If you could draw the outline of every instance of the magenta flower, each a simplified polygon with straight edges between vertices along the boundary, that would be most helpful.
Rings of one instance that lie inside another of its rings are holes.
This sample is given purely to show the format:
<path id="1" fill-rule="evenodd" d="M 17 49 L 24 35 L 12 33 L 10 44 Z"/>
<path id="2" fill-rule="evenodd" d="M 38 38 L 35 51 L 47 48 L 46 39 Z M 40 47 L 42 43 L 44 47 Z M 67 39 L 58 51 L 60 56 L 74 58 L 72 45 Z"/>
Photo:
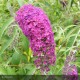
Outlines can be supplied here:
<path id="1" fill-rule="evenodd" d="M 33 56 L 37 57 L 35 58 L 37 59 L 33 62 L 36 64 L 37 68 L 40 68 L 41 71 L 45 71 L 45 72 L 49 71 L 49 65 L 54 65 L 56 59 L 55 52 L 55 47 L 54 34 L 52 30 L 50 22 L 47 16 L 44 12 L 43 10 L 38 7 L 34 7 L 33 5 L 26 5 L 22 6 L 16 13 L 16 17 L 15 18 L 17 22 L 22 30 L 22 31 L 27 38 L 28 38 L 30 42 L 30 46 L 33 52 Z"/>
<path id="2" fill-rule="evenodd" d="M 73 52 L 72 51 L 68 57 L 67 55 L 67 57 L 64 64 L 63 71 L 63 76 L 64 74 L 66 79 L 64 80 L 78 80 L 78 76 L 77 67 L 74 65 L 70 63 L 73 62 L 74 62 L 76 58 L 75 57 L 75 53 Z"/>

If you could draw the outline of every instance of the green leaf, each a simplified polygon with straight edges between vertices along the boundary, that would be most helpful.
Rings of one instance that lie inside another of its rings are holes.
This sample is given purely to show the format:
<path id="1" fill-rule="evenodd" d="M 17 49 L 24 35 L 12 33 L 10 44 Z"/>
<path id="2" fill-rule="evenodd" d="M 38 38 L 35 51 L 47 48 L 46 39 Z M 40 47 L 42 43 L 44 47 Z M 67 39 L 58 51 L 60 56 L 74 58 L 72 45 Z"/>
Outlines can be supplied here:
<path id="1" fill-rule="evenodd" d="M 77 62 L 74 64 L 80 68 L 80 62 Z"/>
<path id="2" fill-rule="evenodd" d="M 72 5 L 74 1 L 75 0 L 69 0 L 68 8 L 69 10 L 71 6 L 72 8 Z"/>
<path id="3" fill-rule="evenodd" d="M 7 4 L 7 8 L 9 11 L 12 17 L 15 17 L 15 14 L 12 6 L 11 5 L 11 4 L 8 0 Z"/>
<path id="4" fill-rule="evenodd" d="M 19 75 L 24 75 L 25 73 L 23 67 L 20 67 L 16 73 Z"/>
<path id="5" fill-rule="evenodd" d="M 25 0 L 17 0 L 18 3 L 20 7 L 25 3 L 23 1 Z"/>
<path id="6" fill-rule="evenodd" d="M 12 43 L 17 33 L 17 29 L 15 28 L 14 30 L 14 34 L 12 38 L 8 39 L 2 47 L 0 51 L 0 55 L 5 51 L 8 46 Z"/>
<path id="7" fill-rule="evenodd" d="M 73 46 L 73 45 L 75 41 L 75 36 L 71 36 L 73 37 L 70 37 L 68 43 L 67 42 L 67 47 L 69 47 Z"/>
<path id="8" fill-rule="evenodd" d="M 8 66 L 6 67 L 7 75 L 15 75 L 16 73 L 15 72 L 15 68 L 12 68 Z"/>
<path id="9" fill-rule="evenodd" d="M 79 34 L 79 30 L 77 30 L 77 32 L 75 36 L 70 37 L 67 43 L 67 47 L 68 49 L 73 47 L 74 44 Z M 72 50 L 70 50 L 66 53 L 68 53 Z"/>
<path id="10" fill-rule="evenodd" d="M 23 63 L 27 63 L 28 61 L 27 60 L 27 56 L 22 54 L 21 57 L 21 62 Z"/>
<path id="11" fill-rule="evenodd" d="M 64 32 L 68 30 L 69 28 L 76 27 L 76 25 L 71 25 L 67 26 L 64 30 Z"/>
<path id="12" fill-rule="evenodd" d="M 25 68 L 24 68 L 26 72 L 27 75 L 33 75 L 35 73 L 36 69 L 37 68 L 33 65 L 29 64 L 28 65 L 27 64 Z"/>
<path id="13" fill-rule="evenodd" d="M 6 69 L 5 68 L 0 66 L 0 75 L 6 75 L 7 73 Z"/>
<path id="14" fill-rule="evenodd" d="M 69 13 L 71 6 L 72 8 L 73 1 L 75 0 L 69 0 L 68 3 L 67 9 Z"/>
<path id="15" fill-rule="evenodd" d="M 0 40 L 4 32 L 7 28 L 14 20 L 15 19 L 11 17 L 11 18 L 8 19 L 7 22 L 6 21 L 2 27 L 1 26 L 0 35 Z"/>
<path id="16" fill-rule="evenodd" d="M 75 27 L 71 29 L 67 32 L 69 33 L 66 33 L 65 37 L 66 36 L 63 40 L 60 45 L 61 45 L 58 52 L 57 56 L 60 56 L 62 54 L 59 54 L 60 50 L 66 41 L 66 45 L 67 44 L 70 44 L 67 42 L 68 39 L 69 42 L 70 37 L 74 37 L 72 36 L 73 34 L 72 33 L 76 31 L 76 29 L 77 31 L 79 27 Z M 66 47 L 66 48 L 65 52 L 63 54 L 68 50 L 69 51 L 67 48 L 68 45 Z M 75 34 L 74 36 L 76 36 Z M 72 40 L 72 42 L 73 42 L 73 41 Z M 71 44 L 72 44 L 72 43 L 71 42 Z M 71 45 L 71 47 L 72 47 L 72 46 Z"/>
<path id="17" fill-rule="evenodd" d="M 11 62 L 12 64 L 17 65 L 20 63 L 20 59 L 21 55 L 17 52 L 13 53 L 13 54 Z"/>
<path id="18" fill-rule="evenodd" d="M 29 63 L 30 59 L 33 55 L 32 56 L 32 51 L 30 47 L 29 50 L 28 57 L 28 61 Z"/>
<path id="19" fill-rule="evenodd" d="M 22 34 L 21 36 L 22 42 L 22 46 L 25 52 L 26 51 L 28 54 L 29 50 L 29 41 L 26 36 Z"/>

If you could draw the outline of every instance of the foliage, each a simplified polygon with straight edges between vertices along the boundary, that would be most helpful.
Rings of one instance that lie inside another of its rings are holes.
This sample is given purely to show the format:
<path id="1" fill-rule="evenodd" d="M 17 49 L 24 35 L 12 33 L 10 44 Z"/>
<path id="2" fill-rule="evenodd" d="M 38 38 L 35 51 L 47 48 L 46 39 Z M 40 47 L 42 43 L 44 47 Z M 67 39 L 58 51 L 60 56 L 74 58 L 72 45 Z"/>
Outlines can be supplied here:
<path id="1" fill-rule="evenodd" d="M 57 58 L 56 63 L 54 66 L 50 66 L 51 71 L 47 74 L 52 75 L 61 75 L 62 73 L 62 71 L 66 57 L 70 52 L 75 50 L 76 52 L 76 62 L 72 63 L 76 65 L 78 70 L 78 74 L 80 75 L 80 40 L 80 1 L 78 0 L 0 0 L 0 74 L 3 75 L 39 75 L 41 74 L 39 70 L 37 69 L 36 68 L 34 64 L 34 59 L 32 55 L 32 52 L 29 46 L 29 42 L 27 38 L 25 37 L 16 23 L 14 19 L 15 13 L 20 7 L 21 6 L 25 4 L 32 4 L 36 6 L 40 7 L 45 11 L 49 18 L 51 22 L 55 38 L 56 44 L 56 54 Z"/>

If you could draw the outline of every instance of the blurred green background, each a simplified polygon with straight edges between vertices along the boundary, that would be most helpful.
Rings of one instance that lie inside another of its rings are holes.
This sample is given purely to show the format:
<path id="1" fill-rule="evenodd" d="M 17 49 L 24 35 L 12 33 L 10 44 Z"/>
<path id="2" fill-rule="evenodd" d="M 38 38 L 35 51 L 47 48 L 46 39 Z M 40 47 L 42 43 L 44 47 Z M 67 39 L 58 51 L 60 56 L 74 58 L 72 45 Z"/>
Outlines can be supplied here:
<path id="1" fill-rule="evenodd" d="M 15 14 L 16 12 L 22 5 L 27 4 L 34 4 L 32 5 L 37 6 L 43 9 L 48 16 L 51 22 L 52 27 L 54 34 L 54 36 L 56 44 L 56 54 L 57 58 L 56 63 L 54 66 L 50 66 L 50 72 L 49 70 L 48 75 L 62 75 L 62 71 L 64 64 L 64 62 L 66 58 L 66 56 L 70 54 L 70 52 L 75 50 L 76 52 L 76 61 L 73 63 L 71 63 L 76 65 L 78 70 L 78 74 L 80 75 L 80 0 L 0 0 L 0 75 L 41 75 L 40 71 L 37 69 L 36 68 L 34 64 L 34 59 L 33 54 L 29 46 L 29 42 L 27 38 L 24 36 L 19 27 L 16 23 L 14 19 Z"/>

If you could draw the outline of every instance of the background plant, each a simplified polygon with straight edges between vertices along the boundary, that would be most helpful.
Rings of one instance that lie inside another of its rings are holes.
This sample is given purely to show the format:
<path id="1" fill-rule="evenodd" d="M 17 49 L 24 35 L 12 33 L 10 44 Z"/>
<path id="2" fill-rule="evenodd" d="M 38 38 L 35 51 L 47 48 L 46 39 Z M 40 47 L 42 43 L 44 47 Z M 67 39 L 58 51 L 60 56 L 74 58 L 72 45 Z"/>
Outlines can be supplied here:
<path id="1" fill-rule="evenodd" d="M 74 50 L 76 51 L 76 61 L 77 62 L 71 63 L 76 65 L 78 70 L 78 74 L 80 75 L 80 40 L 80 1 L 78 0 L 0 0 L 0 74 L 7 75 L 18 75 L 16 74 L 23 75 L 39 75 L 41 74 L 39 70 L 37 70 L 33 62 L 34 60 L 31 49 L 29 47 L 29 42 L 27 38 L 25 37 L 16 23 L 14 19 L 15 13 L 20 7 L 21 6 L 25 4 L 33 4 L 33 5 L 41 7 L 46 13 L 48 16 L 51 22 L 53 30 L 56 43 L 56 50 L 57 60 L 55 66 L 50 67 L 51 70 L 50 70 L 48 74 L 51 75 L 60 75 L 62 74 L 62 70 L 64 65 L 64 62 L 69 53 Z"/>

